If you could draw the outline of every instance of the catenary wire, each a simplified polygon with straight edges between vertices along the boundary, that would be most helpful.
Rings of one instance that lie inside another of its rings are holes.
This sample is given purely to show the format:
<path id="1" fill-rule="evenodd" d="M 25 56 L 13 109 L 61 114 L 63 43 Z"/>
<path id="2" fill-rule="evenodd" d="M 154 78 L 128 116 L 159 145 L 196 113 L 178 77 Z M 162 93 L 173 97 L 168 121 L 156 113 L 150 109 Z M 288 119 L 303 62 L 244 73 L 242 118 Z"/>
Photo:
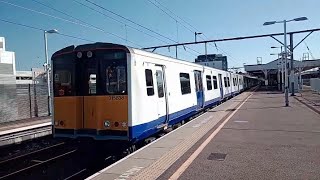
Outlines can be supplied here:
<path id="1" fill-rule="evenodd" d="M 41 28 L 28 25 L 15 22 L 3 19 L 0 19 L 0 21 L 11 24 L 19 26 L 24 27 L 31 29 L 32 29 L 40 31 L 45 31 L 45 29 Z M 95 41 L 83 38 L 78 37 L 71 35 L 58 32 L 57 34 L 59 34 L 59 35 L 75 39 L 86 41 L 90 42 L 94 42 Z"/>
<path id="2" fill-rule="evenodd" d="M 178 42 L 174 40 L 153 30 L 134 21 L 121 15 L 110 10 L 106 8 L 99 4 L 89 0 L 84 0 L 87 2 L 93 5 L 110 13 L 120 18 L 125 20 L 142 28 L 147 30 L 171 41 L 176 43 Z M 201 53 L 191 48 L 187 47 L 185 47 L 196 53 L 201 54 Z"/>
<path id="3" fill-rule="evenodd" d="M 24 7 L 16 4 L 1 0 L 0 1 L 2 3 L 3 3 L 16 7 L 29 11 L 40 14 L 46 16 L 56 19 L 66 22 L 82 26 L 83 27 L 84 27 L 97 30 L 105 33 L 119 38 L 125 41 L 127 41 L 140 47 L 142 47 L 142 46 L 132 41 L 127 40 L 124 38 L 118 35 L 111 32 L 106 31 L 100 28 L 95 27 L 90 25 L 87 23 L 85 24 L 63 18 L 49 14 L 39 11 L 29 8 Z"/>
<path id="4" fill-rule="evenodd" d="M 188 30 L 193 33 L 194 31 L 187 27 L 182 23 L 178 20 L 177 21 L 177 18 L 179 19 L 191 27 L 197 32 L 200 31 L 197 28 L 190 23 L 185 20 L 176 14 L 168 8 L 158 1 L 155 0 L 158 4 L 164 8 L 164 9 L 163 9 L 160 7 L 155 3 L 151 0 L 147 0 L 159 9 L 166 14 L 171 18 L 176 21 Z M 230 57 L 229 59 L 237 64 L 240 63 L 235 60 L 234 61 L 234 57 L 230 55 L 231 54 L 227 52 L 221 48 L 217 46 L 217 45 L 214 41 L 214 47 L 211 43 L 207 43 L 211 46 L 217 49 L 217 50 L 222 52 Z M 178 17 L 176 18 L 169 14 L 167 11 L 168 11 L 175 16 Z M 210 39 L 206 36 L 203 32 L 203 36 L 207 39 Z M 200 36 L 201 39 L 205 40 L 204 38 Z M 167 10 L 163 10 L 165 9 L 166 9 Z"/>

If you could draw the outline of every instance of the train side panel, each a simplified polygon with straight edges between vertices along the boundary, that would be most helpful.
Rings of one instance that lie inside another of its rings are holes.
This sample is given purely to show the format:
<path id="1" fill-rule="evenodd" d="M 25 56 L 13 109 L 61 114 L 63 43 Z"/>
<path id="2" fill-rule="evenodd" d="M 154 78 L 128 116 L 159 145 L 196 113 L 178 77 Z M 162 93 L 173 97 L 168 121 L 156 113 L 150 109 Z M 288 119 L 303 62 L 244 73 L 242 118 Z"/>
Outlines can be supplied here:
<path id="1" fill-rule="evenodd" d="M 132 118 L 130 126 L 130 138 L 140 140 L 158 131 L 162 130 L 163 125 L 167 125 L 174 124 L 196 113 L 196 105 L 197 101 L 195 91 L 194 74 L 193 70 L 197 70 L 201 71 L 201 67 L 193 66 L 189 66 L 179 63 L 172 62 L 165 58 L 154 58 L 146 56 L 142 54 L 134 54 L 134 63 L 131 74 L 132 82 Z M 163 67 L 163 71 L 165 82 L 165 94 L 167 101 L 167 107 L 163 107 L 164 105 L 159 97 L 159 85 L 157 81 L 157 70 L 159 67 Z M 190 93 L 184 94 L 182 95 L 180 80 L 180 73 L 184 73 L 189 75 Z M 164 108 L 168 108 L 168 116 L 159 116 L 159 110 Z M 150 77 L 146 73 L 152 71 L 152 84 L 150 81 Z M 148 83 L 153 86 L 147 86 Z"/>
<path id="2" fill-rule="evenodd" d="M 220 95 L 221 97 L 218 76 L 218 71 L 217 71 L 214 69 L 209 68 L 205 67 L 204 69 L 204 73 L 203 77 L 204 85 L 205 107 L 209 107 L 217 104 L 221 100 Z"/>

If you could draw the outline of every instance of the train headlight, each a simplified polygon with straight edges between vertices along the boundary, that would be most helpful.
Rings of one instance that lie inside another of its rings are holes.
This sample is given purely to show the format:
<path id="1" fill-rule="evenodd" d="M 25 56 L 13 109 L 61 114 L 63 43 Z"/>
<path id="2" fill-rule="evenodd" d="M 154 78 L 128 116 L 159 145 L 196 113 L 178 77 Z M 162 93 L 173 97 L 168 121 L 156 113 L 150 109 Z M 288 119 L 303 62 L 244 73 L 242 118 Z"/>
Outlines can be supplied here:
<path id="1" fill-rule="evenodd" d="M 59 121 L 59 125 L 64 126 L 64 121 Z"/>
<path id="2" fill-rule="evenodd" d="M 115 122 L 114 124 L 116 128 L 117 127 L 119 126 L 119 122 Z"/>
<path id="3" fill-rule="evenodd" d="M 104 124 L 105 127 L 110 127 L 110 121 L 105 121 Z"/>
<path id="4" fill-rule="evenodd" d="M 126 122 L 122 122 L 122 124 L 121 124 L 123 128 L 127 127 L 127 123 Z"/>
<path id="5" fill-rule="evenodd" d="M 90 58 L 93 56 L 93 53 L 90 51 L 87 52 L 87 57 Z"/>
<path id="6" fill-rule="evenodd" d="M 55 121 L 54 124 L 56 126 L 60 125 L 59 124 L 59 121 Z"/>
<path id="7" fill-rule="evenodd" d="M 82 52 L 77 52 L 77 57 L 80 58 L 82 57 Z"/>

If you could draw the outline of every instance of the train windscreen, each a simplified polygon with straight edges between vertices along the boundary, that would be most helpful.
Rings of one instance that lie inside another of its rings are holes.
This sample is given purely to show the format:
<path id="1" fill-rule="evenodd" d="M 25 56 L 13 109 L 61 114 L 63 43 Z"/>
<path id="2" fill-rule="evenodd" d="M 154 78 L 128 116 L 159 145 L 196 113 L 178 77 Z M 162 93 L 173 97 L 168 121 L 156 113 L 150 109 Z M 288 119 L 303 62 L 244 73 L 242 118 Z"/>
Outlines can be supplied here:
<path id="1" fill-rule="evenodd" d="M 75 85 L 74 70 L 75 70 L 73 61 L 73 57 L 70 57 L 70 55 L 62 55 L 53 59 L 53 85 L 54 95 L 55 97 L 68 96 L 74 96 L 75 94 L 75 90 L 74 83 Z"/>
<path id="2" fill-rule="evenodd" d="M 104 93 L 108 95 L 126 95 L 127 93 L 127 69 L 126 52 L 120 51 L 110 51 L 112 52 L 106 51 L 101 51 L 98 56 L 100 60 L 101 64 L 101 73 L 102 79 L 104 83 L 103 84 Z"/>

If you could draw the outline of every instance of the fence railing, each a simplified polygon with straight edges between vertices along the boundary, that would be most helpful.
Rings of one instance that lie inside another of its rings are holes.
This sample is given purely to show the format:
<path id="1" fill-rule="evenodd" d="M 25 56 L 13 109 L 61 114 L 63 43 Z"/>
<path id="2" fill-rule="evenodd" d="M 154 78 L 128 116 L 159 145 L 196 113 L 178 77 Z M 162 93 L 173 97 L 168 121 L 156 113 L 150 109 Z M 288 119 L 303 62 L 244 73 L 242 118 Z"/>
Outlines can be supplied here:
<path id="1" fill-rule="evenodd" d="M 320 78 L 311 78 L 310 80 L 310 84 L 311 90 L 315 91 L 319 93 L 320 91 Z"/>
<path id="2" fill-rule="evenodd" d="M 0 123 L 13 121 L 23 119 L 31 118 L 35 117 L 48 116 L 48 95 L 47 86 L 42 84 L 0 84 Z"/>

